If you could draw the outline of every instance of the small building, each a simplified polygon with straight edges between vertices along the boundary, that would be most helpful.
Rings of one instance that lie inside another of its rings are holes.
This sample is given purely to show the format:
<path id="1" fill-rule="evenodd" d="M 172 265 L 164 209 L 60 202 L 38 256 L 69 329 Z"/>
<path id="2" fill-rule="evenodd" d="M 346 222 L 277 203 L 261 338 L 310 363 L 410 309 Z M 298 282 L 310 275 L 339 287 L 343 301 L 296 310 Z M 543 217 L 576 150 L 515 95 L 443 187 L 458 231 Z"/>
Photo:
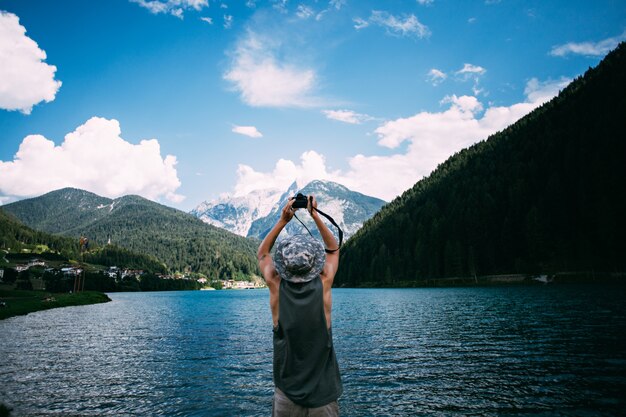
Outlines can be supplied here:
<path id="1" fill-rule="evenodd" d="M 31 259 L 27 265 L 29 267 L 37 266 L 41 266 L 45 267 L 46 265 L 45 261 L 38 259 Z"/>
<path id="2" fill-rule="evenodd" d="M 62 268 L 61 270 L 65 276 L 75 276 L 79 275 L 84 271 L 80 268 L 72 267 L 64 267 L 66 268 Z"/>

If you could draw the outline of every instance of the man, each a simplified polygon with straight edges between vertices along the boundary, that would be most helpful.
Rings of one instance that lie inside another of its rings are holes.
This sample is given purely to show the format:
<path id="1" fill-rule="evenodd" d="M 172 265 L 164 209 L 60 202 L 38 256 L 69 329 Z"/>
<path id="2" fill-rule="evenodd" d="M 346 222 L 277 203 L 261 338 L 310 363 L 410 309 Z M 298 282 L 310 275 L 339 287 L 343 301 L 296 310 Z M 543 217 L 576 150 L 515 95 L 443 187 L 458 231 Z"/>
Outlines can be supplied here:
<path id="1" fill-rule="evenodd" d="M 275 389 L 272 416 L 339 416 L 337 401 L 343 390 L 332 340 L 331 321 L 332 296 L 331 290 L 339 259 L 339 252 L 336 240 L 316 211 L 317 204 L 314 197 L 310 195 L 307 209 L 322 236 L 326 250 L 317 240 L 307 235 L 297 235 L 282 240 L 277 246 L 273 260 L 270 252 L 279 234 L 294 216 L 294 198 L 290 200 L 283 209 L 279 220 L 262 242 L 257 253 L 259 266 L 270 291 L 270 305 L 274 327 L 273 332 L 274 355 L 273 366 Z"/>

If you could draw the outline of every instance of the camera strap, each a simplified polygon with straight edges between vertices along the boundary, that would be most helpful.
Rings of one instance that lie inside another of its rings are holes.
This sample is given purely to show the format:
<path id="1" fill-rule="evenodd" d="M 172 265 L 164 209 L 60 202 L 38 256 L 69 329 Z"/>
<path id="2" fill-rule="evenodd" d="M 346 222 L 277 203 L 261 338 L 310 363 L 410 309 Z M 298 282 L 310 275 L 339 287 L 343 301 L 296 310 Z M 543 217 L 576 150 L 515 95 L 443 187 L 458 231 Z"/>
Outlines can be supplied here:
<path id="1" fill-rule="evenodd" d="M 338 232 L 339 238 L 339 245 L 337 249 L 331 250 L 325 248 L 326 253 L 333 253 L 339 250 L 342 244 L 343 238 L 343 232 L 341 229 L 332 217 L 325 213 L 315 207 L 313 207 L 317 212 L 329 220 L 336 228 Z"/>
<path id="2" fill-rule="evenodd" d="M 332 217 L 320 210 L 314 207 L 313 209 L 321 215 L 328 219 L 331 223 L 331 224 L 335 226 L 338 232 L 339 240 L 339 245 L 337 249 L 332 250 L 325 248 L 325 252 L 331 254 L 337 252 L 341 248 L 343 239 L 343 232 L 339 226 Z M 294 217 L 298 220 L 311 236 L 314 237 L 308 228 L 294 213 Z"/>

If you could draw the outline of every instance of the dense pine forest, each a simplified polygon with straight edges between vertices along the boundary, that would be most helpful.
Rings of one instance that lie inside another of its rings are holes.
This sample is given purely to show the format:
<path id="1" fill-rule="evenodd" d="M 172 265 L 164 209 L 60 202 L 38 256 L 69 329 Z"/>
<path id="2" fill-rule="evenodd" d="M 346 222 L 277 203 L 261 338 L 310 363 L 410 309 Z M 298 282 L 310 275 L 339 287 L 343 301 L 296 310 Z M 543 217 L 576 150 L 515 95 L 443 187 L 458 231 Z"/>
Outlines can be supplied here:
<path id="1" fill-rule="evenodd" d="M 60 261 L 80 260 L 90 264 L 106 266 L 116 266 L 134 269 L 140 269 L 156 273 L 163 273 L 167 272 L 166 266 L 153 257 L 136 253 L 114 245 L 100 247 L 92 245 L 87 251 L 81 252 L 78 239 L 61 236 L 57 236 L 31 229 L 9 214 L 0 209 L 0 248 L 9 253 L 4 255 L 12 260 L 26 262 L 33 256 L 47 260 Z M 30 252 L 22 253 L 23 250 L 30 250 L 38 246 L 40 250 L 34 255 Z"/>
<path id="2" fill-rule="evenodd" d="M 32 228 L 75 238 L 85 236 L 96 245 L 103 246 L 109 242 L 133 252 L 144 254 L 165 263 L 167 269 L 172 272 L 189 272 L 202 273 L 213 279 L 242 279 L 258 273 L 255 254 L 258 243 L 204 223 L 192 215 L 148 200 L 138 196 L 127 196 L 112 200 L 81 190 L 67 188 L 48 193 L 42 196 L 6 205 L 4 209 Z"/>
<path id="3" fill-rule="evenodd" d="M 626 195 L 624 188 L 626 173 L 626 45 L 622 43 L 597 66 L 575 80 L 556 97 L 506 129 L 451 157 L 427 177 L 385 207 L 345 244 L 336 283 L 340 285 L 392 285 L 401 281 L 416 282 L 434 278 L 519 273 L 526 274 L 570 271 L 611 273 L 626 271 Z"/>

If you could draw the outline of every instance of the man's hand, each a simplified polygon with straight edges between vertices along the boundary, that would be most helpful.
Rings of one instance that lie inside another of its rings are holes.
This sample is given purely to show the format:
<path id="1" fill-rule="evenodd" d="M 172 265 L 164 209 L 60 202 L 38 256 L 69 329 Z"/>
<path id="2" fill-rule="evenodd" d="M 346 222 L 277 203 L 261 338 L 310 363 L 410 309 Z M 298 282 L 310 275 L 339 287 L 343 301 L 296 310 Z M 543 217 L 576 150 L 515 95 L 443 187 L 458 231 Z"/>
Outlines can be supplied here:
<path id="1" fill-rule="evenodd" d="M 317 211 L 315 210 L 317 207 L 317 202 L 314 196 L 312 194 L 308 199 L 307 209 L 310 215 L 314 218 L 318 216 Z"/>
<path id="2" fill-rule="evenodd" d="M 292 207 L 295 200 L 291 196 L 289 200 L 289 201 L 282 210 L 281 216 L 280 220 L 281 220 L 285 223 L 289 223 L 291 219 L 292 219 L 294 215 L 294 211 Z"/>

